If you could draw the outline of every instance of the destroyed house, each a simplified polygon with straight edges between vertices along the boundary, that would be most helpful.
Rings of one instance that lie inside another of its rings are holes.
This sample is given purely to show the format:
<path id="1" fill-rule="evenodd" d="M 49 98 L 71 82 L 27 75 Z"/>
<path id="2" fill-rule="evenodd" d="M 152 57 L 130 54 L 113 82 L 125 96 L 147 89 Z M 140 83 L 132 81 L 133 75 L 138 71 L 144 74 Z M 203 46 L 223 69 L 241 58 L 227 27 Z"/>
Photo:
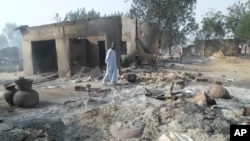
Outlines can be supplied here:
<path id="1" fill-rule="evenodd" d="M 29 75 L 38 73 L 53 72 L 57 71 L 60 77 L 64 77 L 68 74 L 72 75 L 73 71 L 72 70 L 76 67 L 88 67 L 93 68 L 97 66 L 100 67 L 105 66 L 105 60 L 106 52 L 110 47 L 112 42 L 116 42 L 117 61 L 118 67 L 123 60 L 129 62 L 133 61 L 134 57 L 138 52 L 138 48 L 141 47 L 147 50 L 151 53 L 157 53 L 158 49 L 157 29 L 154 25 L 145 23 L 141 24 L 138 24 L 136 19 L 132 19 L 127 17 L 112 16 L 114 17 L 108 17 L 75 21 L 71 21 L 58 23 L 44 25 L 31 27 L 24 27 L 19 29 L 22 35 L 23 59 L 24 72 Z M 138 53 L 144 55 L 145 53 Z"/>

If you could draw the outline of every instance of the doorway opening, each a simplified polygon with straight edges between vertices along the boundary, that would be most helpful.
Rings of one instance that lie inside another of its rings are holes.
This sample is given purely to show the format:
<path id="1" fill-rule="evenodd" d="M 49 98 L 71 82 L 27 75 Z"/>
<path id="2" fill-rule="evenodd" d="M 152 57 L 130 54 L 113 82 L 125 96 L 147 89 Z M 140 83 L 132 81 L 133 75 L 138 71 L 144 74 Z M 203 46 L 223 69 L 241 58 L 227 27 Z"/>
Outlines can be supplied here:
<path id="1" fill-rule="evenodd" d="M 100 41 L 98 42 L 99 52 L 99 63 L 100 67 L 106 66 L 105 62 L 106 52 L 105 45 L 105 41 Z"/>
<path id="2" fill-rule="evenodd" d="M 88 56 L 87 58 L 88 50 L 88 40 L 86 39 L 71 38 L 70 40 L 69 38 L 70 46 L 70 61 L 71 71 L 71 75 L 79 74 L 83 73 L 81 72 L 83 68 L 88 66 Z"/>
<path id="3" fill-rule="evenodd" d="M 31 42 L 32 47 L 32 51 L 33 65 L 34 73 L 40 73 L 53 72 L 58 71 L 57 57 L 56 46 L 55 40 L 45 40 L 43 41 L 35 41 Z"/>

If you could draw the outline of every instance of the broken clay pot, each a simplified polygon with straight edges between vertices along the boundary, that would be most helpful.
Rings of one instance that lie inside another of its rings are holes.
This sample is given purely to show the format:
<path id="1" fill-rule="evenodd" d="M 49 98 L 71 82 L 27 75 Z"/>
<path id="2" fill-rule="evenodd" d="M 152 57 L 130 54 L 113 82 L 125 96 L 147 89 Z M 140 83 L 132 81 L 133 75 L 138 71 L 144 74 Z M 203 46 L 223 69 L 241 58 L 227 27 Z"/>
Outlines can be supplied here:
<path id="1" fill-rule="evenodd" d="M 231 98 L 228 91 L 221 85 L 219 84 L 213 84 L 209 87 L 208 92 L 209 96 L 211 96 L 213 98 L 220 98 L 229 99 Z"/>
<path id="2" fill-rule="evenodd" d="M 209 97 L 210 96 L 205 93 L 199 93 L 195 95 L 190 101 L 202 107 L 210 106 L 215 105 L 216 105 L 216 101 L 213 99 Z"/>

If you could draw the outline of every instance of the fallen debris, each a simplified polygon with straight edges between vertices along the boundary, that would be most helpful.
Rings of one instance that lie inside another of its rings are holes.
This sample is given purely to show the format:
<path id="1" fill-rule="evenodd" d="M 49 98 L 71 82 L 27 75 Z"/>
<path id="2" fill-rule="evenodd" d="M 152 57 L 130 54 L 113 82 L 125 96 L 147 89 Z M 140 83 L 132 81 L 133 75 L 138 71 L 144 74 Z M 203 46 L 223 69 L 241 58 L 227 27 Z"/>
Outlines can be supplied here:
<path id="1" fill-rule="evenodd" d="M 244 107 L 243 111 L 242 116 L 250 116 L 250 108 L 248 107 Z"/>
<path id="2" fill-rule="evenodd" d="M 197 94 L 192 98 L 189 100 L 194 103 L 200 105 L 198 106 L 205 107 L 215 105 L 216 105 L 216 101 L 213 99 L 209 97 L 210 96 L 205 93 L 201 93 L 203 92 Z"/>

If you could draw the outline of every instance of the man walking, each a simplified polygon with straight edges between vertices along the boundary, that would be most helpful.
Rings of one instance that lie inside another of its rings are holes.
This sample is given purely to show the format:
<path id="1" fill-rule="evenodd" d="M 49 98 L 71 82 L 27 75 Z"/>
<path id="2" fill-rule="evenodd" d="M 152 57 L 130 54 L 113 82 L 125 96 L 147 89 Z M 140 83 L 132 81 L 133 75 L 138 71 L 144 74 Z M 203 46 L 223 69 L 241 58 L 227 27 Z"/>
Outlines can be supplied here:
<path id="1" fill-rule="evenodd" d="M 106 58 L 105 59 L 106 67 L 106 71 L 105 76 L 103 80 L 103 84 L 106 85 L 107 85 L 107 82 L 110 82 L 115 85 L 116 83 L 117 85 L 117 69 L 116 54 L 115 50 L 116 44 L 112 42 L 112 46 L 111 47 L 107 52 Z"/>

